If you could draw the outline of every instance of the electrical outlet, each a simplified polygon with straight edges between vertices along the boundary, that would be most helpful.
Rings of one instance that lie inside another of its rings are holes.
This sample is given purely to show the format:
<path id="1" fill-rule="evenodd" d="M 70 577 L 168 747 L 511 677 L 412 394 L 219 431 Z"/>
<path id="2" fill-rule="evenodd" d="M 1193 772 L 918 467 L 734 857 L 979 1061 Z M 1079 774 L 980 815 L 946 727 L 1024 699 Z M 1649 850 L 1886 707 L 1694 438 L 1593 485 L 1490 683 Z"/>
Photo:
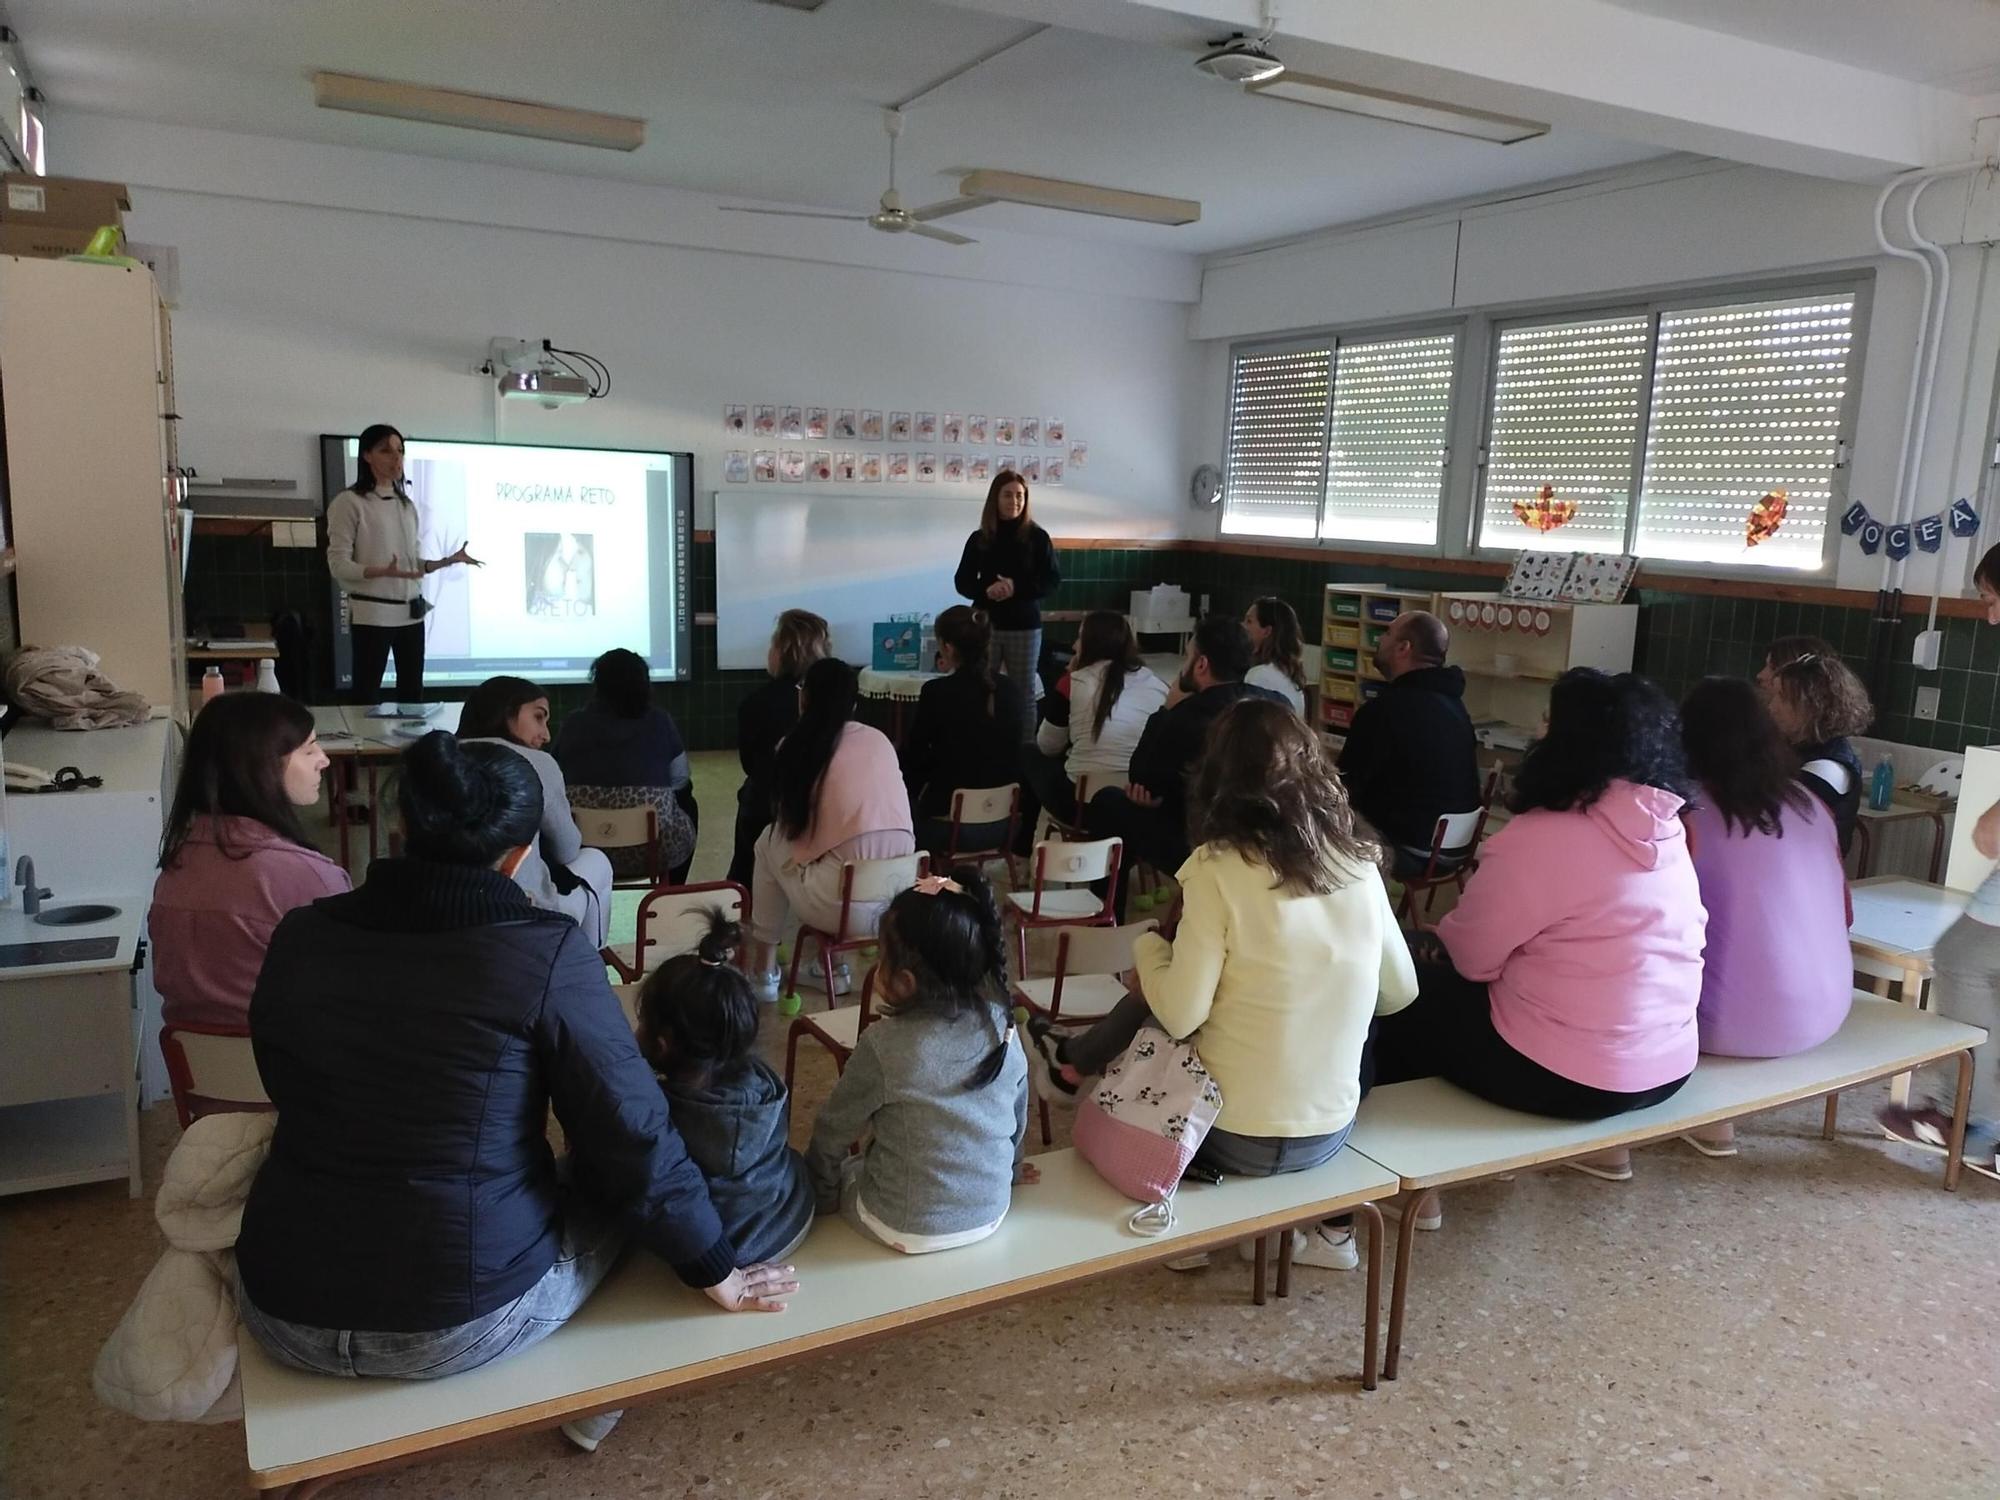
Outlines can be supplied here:
<path id="1" fill-rule="evenodd" d="M 1915 692 L 1914 715 L 1919 720 L 1935 721 L 1938 717 L 1940 702 L 1940 689 L 1935 687 L 1918 687 Z"/>

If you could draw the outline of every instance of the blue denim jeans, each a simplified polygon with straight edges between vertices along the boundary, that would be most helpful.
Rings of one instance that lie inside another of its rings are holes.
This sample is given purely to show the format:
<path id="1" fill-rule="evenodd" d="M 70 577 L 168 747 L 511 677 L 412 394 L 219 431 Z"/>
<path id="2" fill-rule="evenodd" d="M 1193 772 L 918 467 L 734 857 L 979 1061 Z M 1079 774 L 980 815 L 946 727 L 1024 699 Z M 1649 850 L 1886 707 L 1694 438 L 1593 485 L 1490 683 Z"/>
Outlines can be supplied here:
<path id="1" fill-rule="evenodd" d="M 1212 1127 L 1197 1152 L 1195 1162 L 1232 1176 L 1263 1177 L 1307 1170 L 1325 1163 L 1343 1147 L 1352 1128 L 1351 1124 L 1332 1134 L 1291 1138 L 1242 1135 Z"/>

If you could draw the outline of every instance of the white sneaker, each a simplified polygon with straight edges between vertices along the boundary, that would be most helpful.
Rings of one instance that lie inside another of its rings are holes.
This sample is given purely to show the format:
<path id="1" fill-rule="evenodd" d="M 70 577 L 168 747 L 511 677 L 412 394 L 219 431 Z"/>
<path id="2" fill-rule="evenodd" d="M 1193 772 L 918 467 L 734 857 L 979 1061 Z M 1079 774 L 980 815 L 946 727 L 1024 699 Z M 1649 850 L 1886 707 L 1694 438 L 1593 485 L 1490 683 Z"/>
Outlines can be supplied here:
<path id="1" fill-rule="evenodd" d="M 616 1427 L 622 1416 L 622 1410 L 614 1410 L 576 1419 L 561 1425 L 560 1431 L 571 1444 L 585 1453 L 594 1453 L 602 1441 Z"/>
<path id="2" fill-rule="evenodd" d="M 1211 1256 L 1207 1251 L 1167 1260 L 1164 1264 L 1168 1270 L 1178 1272 L 1189 1272 L 1205 1269 L 1210 1263 Z"/>
<path id="3" fill-rule="evenodd" d="M 783 978 L 782 971 L 774 965 L 761 975 L 751 976 L 750 980 L 754 993 L 759 1001 L 766 1004 L 774 1004 L 778 1001 Z"/>
<path id="4" fill-rule="evenodd" d="M 1336 1227 L 1319 1223 L 1310 1232 L 1294 1231 L 1293 1264 L 1338 1270 L 1356 1270 L 1359 1265 L 1358 1246 L 1351 1226 Z"/>

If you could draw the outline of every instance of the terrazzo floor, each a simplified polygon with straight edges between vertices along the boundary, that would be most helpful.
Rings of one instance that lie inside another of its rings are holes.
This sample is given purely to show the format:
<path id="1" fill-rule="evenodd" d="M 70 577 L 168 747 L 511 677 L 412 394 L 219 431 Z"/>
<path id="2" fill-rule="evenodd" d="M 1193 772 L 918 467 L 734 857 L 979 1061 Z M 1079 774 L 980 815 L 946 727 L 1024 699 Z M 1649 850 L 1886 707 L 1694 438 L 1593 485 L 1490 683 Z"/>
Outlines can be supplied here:
<path id="1" fill-rule="evenodd" d="M 1614 1186 L 1563 1171 L 1448 1193 L 1444 1231 L 1419 1238 L 1402 1379 L 1368 1395 L 1357 1390 L 1360 1275 L 1300 1268 L 1290 1301 L 1250 1306 L 1247 1268 L 1229 1257 L 1196 1274 L 1141 1271 L 758 1378 L 636 1408 L 596 1455 L 582 1456 L 549 1431 L 334 1487 L 339 1500 L 374 1497 L 1041 1496 L 1052 1494 L 1290 1496 L 1896 1497 L 1985 1500 L 2000 1494 L 2000 1184 L 1970 1175 L 1957 1195 L 1941 1192 L 1936 1161 L 1867 1136 L 1873 1094 L 1849 1096 L 1839 1141 L 1822 1143 L 1810 1105 L 1748 1124 L 1738 1159 L 1713 1163 L 1676 1144 L 1638 1152 L 1636 1181 Z M 95 1403 L 91 1362 L 159 1251 L 149 1204 L 105 1185 L 0 1200 L 0 1497 L 231 1497 L 247 1493 L 240 1428 L 145 1425 Z M 698 784 L 710 818 L 697 875 L 718 874 L 728 854 L 729 758 L 699 757 Z M 795 1101 L 795 1137 L 801 1141 L 833 1070 L 808 1048 Z M 168 1105 L 144 1120 L 149 1184 L 178 1134 Z M 773 1024 L 764 1046 L 781 1059 L 782 1030 Z"/>

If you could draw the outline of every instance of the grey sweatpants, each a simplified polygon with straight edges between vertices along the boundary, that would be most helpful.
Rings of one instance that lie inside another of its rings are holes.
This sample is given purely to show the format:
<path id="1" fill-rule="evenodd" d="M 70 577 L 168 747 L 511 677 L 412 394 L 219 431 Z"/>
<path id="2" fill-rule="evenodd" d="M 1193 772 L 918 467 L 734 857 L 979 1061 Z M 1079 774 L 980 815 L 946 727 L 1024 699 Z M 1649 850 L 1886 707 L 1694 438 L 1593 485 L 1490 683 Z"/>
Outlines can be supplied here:
<path id="1" fill-rule="evenodd" d="M 1939 940 L 1933 954 L 1933 1007 L 1948 1018 L 1987 1029 L 1992 1040 L 1975 1049 L 1969 1121 L 2000 1119 L 2000 928 L 1965 916 L 1961 917 Z M 1949 1094 L 1943 1103 L 1949 1109 Z"/>

